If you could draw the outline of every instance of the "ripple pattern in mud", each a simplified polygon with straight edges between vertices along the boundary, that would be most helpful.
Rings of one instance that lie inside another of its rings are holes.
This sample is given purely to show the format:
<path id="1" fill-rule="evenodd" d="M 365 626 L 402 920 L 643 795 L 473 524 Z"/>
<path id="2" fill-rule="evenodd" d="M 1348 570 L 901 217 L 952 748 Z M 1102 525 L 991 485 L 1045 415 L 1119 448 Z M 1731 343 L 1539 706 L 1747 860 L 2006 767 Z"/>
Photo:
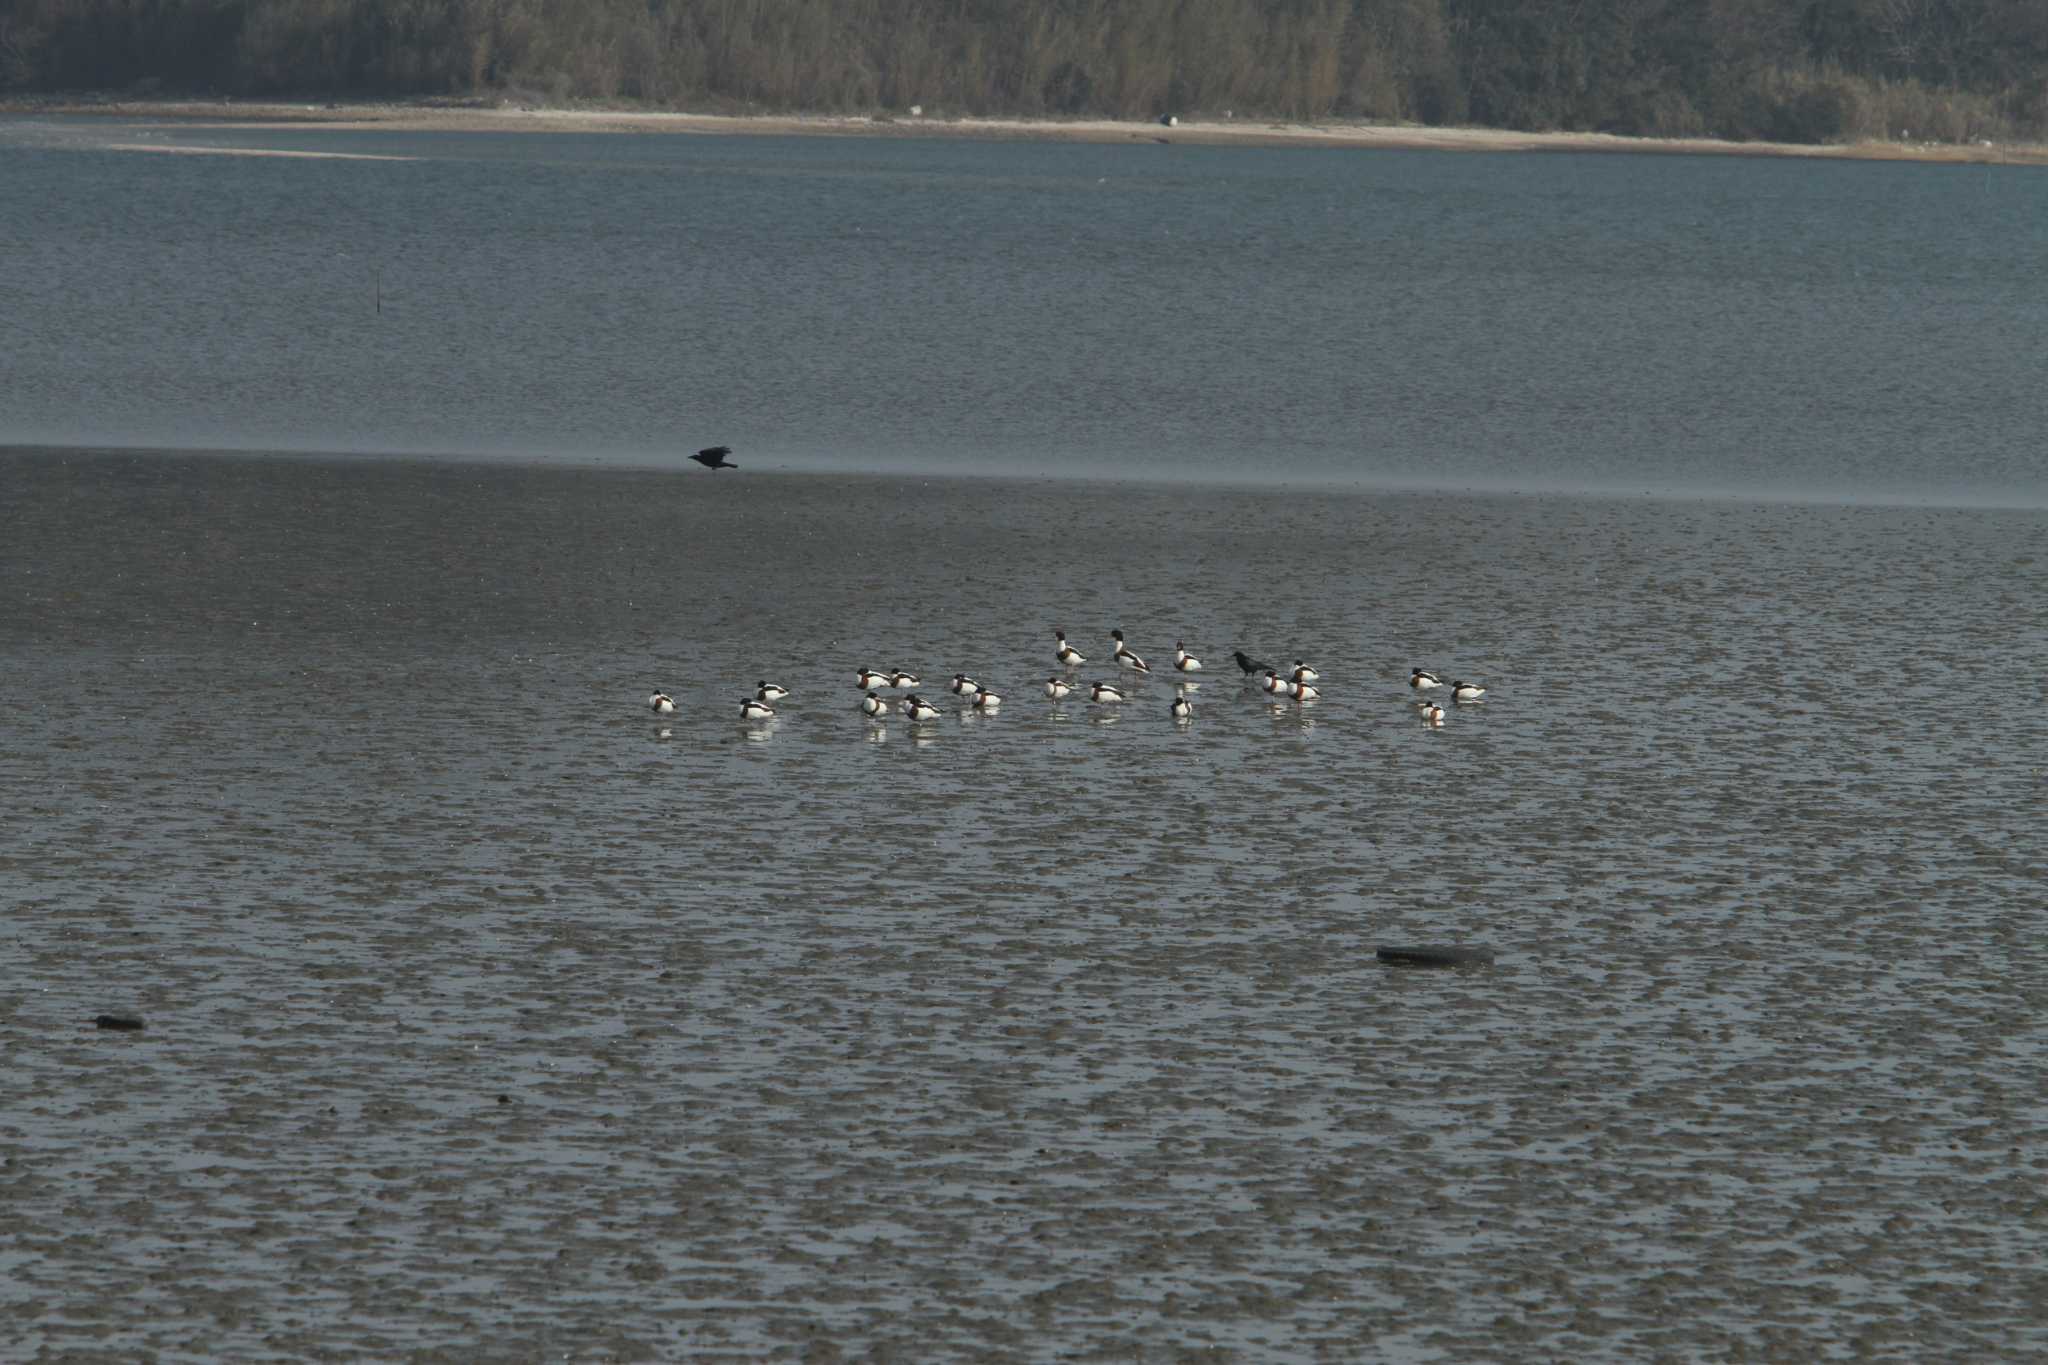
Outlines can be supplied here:
<path id="1" fill-rule="evenodd" d="M 2041 955 L 2042 582 L 2039 514 L 1406 494 L 1352 497 L 814 478 L 710 479 L 443 464 L 16 454 L 0 459 L 11 519 L 0 640 L 5 1075 L 0 1325 L 11 1358 L 979 1357 L 2031 1359 L 2046 1350 Z M 1106 667 L 1112 625 L 1163 656 L 1178 637 L 1212 661 L 1180 730 L 1158 675 L 1120 715 L 1039 697 L 1056 623 Z M 1001 714 L 872 726 L 854 711 L 862 663 L 1008 685 Z M 1228 676 L 1233 647 L 1322 668 L 1323 701 L 1275 707 Z M 1425 731 L 1402 682 L 1417 663 L 1487 680 L 1489 696 Z M 1435 973 L 1374 962 L 1378 942 L 1485 941 L 1494 967 Z M 771 726 L 741 726 L 736 701 L 762 675 L 796 689 Z M 133 1009 L 144 1033 L 94 1031 L 95 1013 Z M 1299 570 L 1278 582 L 1256 567 L 1281 544 Z M 643 704 L 658 684 L 683 708 L 658 725 Z"/>

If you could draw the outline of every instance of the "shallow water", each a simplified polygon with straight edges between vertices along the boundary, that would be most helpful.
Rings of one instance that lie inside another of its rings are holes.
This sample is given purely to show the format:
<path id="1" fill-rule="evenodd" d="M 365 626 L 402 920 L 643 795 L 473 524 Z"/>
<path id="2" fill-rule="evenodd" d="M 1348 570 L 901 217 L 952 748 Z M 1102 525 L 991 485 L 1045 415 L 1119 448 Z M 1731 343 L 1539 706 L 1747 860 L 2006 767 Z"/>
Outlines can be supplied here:
<path id="1" fill-rule="evenodd" d="M 0 442 L 467 453 L 643 463 L 725 441 L 747 468 L 1173 479 L 1238 477 L 1458 487 L 1705 491 L 2048 505 L 2041 339 L 2048 325 L 2048 178 L 2036 168 L 1589 154 L 1447 154 L 1169 145 L 1093 146 L 959 140 L 432 133 L 0 117 L 0 275 L 8 344 L 0 350 Z M 133 146 L 410 157 L 401 161 L 139 154 Z"/>
<path id="2" fill-rule="evenodd" d="M 1655 1357 L 2031 1359 L 2046 1350 L 2042 1018 L 2043 517 L 2025 512 L 1415 493 L 1337 496 L 1070 483 L 702 474 L 394 461 L 17 452 L 0 455 L 0 684 L 4 951 L 0 1334 L 14 1359 L 298 1359 L 328 1355 L 629 1359 L 690 1354 L 1628 1360 Z M 1112 626 L 1163 665 L 1178 637 L 1208 661 L 1191 726 L 1172 724 L 1163 669 L 1122 712 L 1042 699 L 1057 624 L 1106 672 Z M 860 665 L 917 668 L 949 714 L 927 726 L 857 715 Z M 1323 670 L 1321 702 L 1275 706 L 1233 681 L 1231 648 Z M 1437 732 L 1417 724 L 1404 679 L 1418 663 L 1489 684 Z M 1379 965 L 1377 943 L 1489 943 L 1497 965 L 1443 973 Z M 938 681 L 961 669 L 1008 690 L 999 715 L 963 716 Z M 795 690 L 772 725 L 741 725 L 737 701 L 762 676 Z M 90 1028 L 109 1009 L 145 1015 L 139 1035 Z M 658 725 L 644 700 L 660 684 L 682 709 Z"/>

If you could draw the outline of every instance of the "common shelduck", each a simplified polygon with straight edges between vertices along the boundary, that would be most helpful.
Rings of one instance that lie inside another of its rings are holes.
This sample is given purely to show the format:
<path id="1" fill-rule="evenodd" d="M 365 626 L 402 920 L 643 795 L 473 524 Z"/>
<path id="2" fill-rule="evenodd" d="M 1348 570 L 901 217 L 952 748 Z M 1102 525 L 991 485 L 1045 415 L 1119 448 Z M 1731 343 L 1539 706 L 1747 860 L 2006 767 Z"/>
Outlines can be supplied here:
<path id="1" fill-rule="evenodd" d="M 921 679 L 915 674 L 902 670 L 895 670 L 890 674 L 888 684 L 892 689 L 903 690 L 917 688 L 921 683 Z"/>
<path id="2" fill-rule="evenodd" d="M 1045 691 L 1048 698 L 1055 700 L 1061 700 L 1070 695 L 1073 690 L 1072 684 L 1056 676 L 1052 676 L 1047 679 L 1045 686 Z"/>
<path id="3" fill-rule="evenodd" d="M 1444 724 L 1445 712 L 1441 706 L 1430 702 L 1422 707 L 1419 714 L 1425 723 L 1433 727 L 1440 726 Z"/>
<path id="4" fill-rule="evenodd" d="M 1112 704 L 1124 702 L 1125 698 L 1124 694 L 1118 687 L 1106 682 L 1098 681 L 1091 685 L 1091 700 L 1098 703 Z"/>
<path id="5" fill-rule="evenodd" d="M 1312 685 L 1304 682 L 1286 684 L 1289 695 L 1295 700 L 1301 702 L 1316 700 L 1321 696 L 1319 690 Z"/>
<path id="6" fill-rule="evenodd" d="M 757 720 L 773 718 L 776 714 L 774 708 L 765 702 L 750 698 L 742 702 L 740 713 L 743 720 Z"/>
<path id="7" fill-rule="evenodd" d="M 1442 679 L 1432 672 L 1419 668 L 1414 668 L 1409 683 L 1412 688 L 1421 689 L 1429 689 L 1438 687 L 1442 685 Z"/>
<path id="8" fill-rule="evenodd" d="M 979 691 L 979 684 L 964 674 L 956 673 L 948 684 L 949 690 L 956 694 L 971 698 Z"/>
<path id="9" fill-rule="evenodd" d="M 760 680 L 757 686 L 756 699 L 765 702 L 771 702 L 781 700 L 789 695 L 788 689 L 765 680 Z"/>
<path id="10" fill-rule="evenodd" d="M 913 720 L 929 720 L 937 717 L 942 713 L 937 707 L 927 702 L 917 694 L 913 693 L 903 700 L 902 707 L 904 714 Z"/>
<path id="11" fill-rule="evenodd" d="M 650 696 L 650 705 L 652 710 L 659 714 L 672 714 L 676 709 L 672 698 L 666 694 L 657 690 Z"/>
<path id="12" fill-rule="evenodd" d="M 887 705 L 874 691 L 869 690 L 860 705 L 861 712 L 870 717 L 881 718 L 886 715 Z"/>
<path id="13" fill-rule="evenodd" d="M 1141 657 L 1127 647 L 1121 629 L 1110 632 L 1116 643 L 1114 658 L 1118 665 L 1130 668 L 1138 673 L 1149 673 L 1149 666 Z"/>
<path id="14" fill-rule="evenodd" d="M 977 709 L 985 711 L 993 711 L 1002 704 L 1000 695 L 983 687 L 974 693 L 970 704 Z"/>
<path id="15" fill-rule="evenodd" d="M 1280 694 L 1287 693 L 1292 685 L 1279 677 L 1274 670 L 1268 669 L 1264 674 L 1261 684 L 1262 689 L 1270 694 Z"/>
<path id="16" fill-rule="evenodd" d="M 1066 667 L 1077 667 L 1086 663 L 1086 657 L 1068 643 L 1062 629 L 1056 629 L 1056 661 Z"/>
<path id="17" fill-rule="evenodd" d="M 1257 675 L 1274 671 L 1271 666 L 1263 662 L 1250 658 L 1243 650 L 1236 650 L 1233 656 L 1241 671 L 1249 679 Z"/>
<path id="18" fill-rule="evenodd" d="M 867 668 L 861 668 L 857 676 L 857 687 L 864 691 L 890 687 L 892 675 Z"/>
<path id="19" fill-rule="evenodd" d="M 1482 697 L 1487 689 L 1481 685 L 1460 681 L 1454 681 L 1451 685 L 1451 693 L 1454 701 L 1475 701 Z"/>
<path id="20" fill-rule="evenodd" d="M 1298 659 L 1290 675 L 1290 681 L 1299 684 L 1312 683 L 1319 680 L 1319 673 L 1312 667 Z"/>
<path id="21" fill-rule="evenodd" d="M 1175 698 L 1171 704 L 1170 711 L 1174 721 L 1186 721 L 1192 718 L 1193 712 L 1192 704 L 1183 696 Z"/>
<path id="22" fill-rule="evenodd" d="M 1200 660 L 1186 651 L 1183 642 L 1177 641 L 1174 666 L 1177 671 L 1188 673 L 1202 671 L 1203 666 Z"/>

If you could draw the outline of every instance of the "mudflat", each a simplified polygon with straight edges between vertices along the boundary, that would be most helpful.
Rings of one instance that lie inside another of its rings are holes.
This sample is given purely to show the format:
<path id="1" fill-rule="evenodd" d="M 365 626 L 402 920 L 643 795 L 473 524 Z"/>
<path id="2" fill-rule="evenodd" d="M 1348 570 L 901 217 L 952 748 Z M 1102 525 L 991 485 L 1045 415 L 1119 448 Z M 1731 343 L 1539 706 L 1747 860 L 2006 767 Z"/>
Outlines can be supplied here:
<path id="1" fill-rule="evenodd" d="M 2042 1224 L 2040 867 L 2041 633 L 2013 626 L 2044 599 L 2040 512 L 1583 497 L 1263 490 L 20 449 L 0 452 L 10 527 L 0 641 L 2 823 L 0 1335 L 25 1360 L 748 1357 L 1551 1359 L 1786 1358 L 2038 1359 L 2048 1342 Z M 1117 708 L 1043 696 L 1046 676 L 1110 677 L 1113 628 L 1155 665 Z M 915 669 L 941 716 L 872 722 L 858 711 L 858 667 Z M 1232 650 L 1319 669 L 1320 700 L 1288 703 L 1244 686 Z M 1415 666 L 1488 686 L 1435 729 L 1414 715 Z M 1449 943 L 1494 949 L 1492 962 L 1424 971 L 1376 960 L 1377 946 Z M 1174 641 L 1205 660 L 1187 725 L 1169 716 Z M 999 713 L 971 714 L 942 685 L 963 671 L 1007 694 Z M 744 724 L 737 704 L 764 677 L 791 688 L 772 721 Z M 1052 659 L 1056 625 L 1090 658 L 1070 671 Z"/>

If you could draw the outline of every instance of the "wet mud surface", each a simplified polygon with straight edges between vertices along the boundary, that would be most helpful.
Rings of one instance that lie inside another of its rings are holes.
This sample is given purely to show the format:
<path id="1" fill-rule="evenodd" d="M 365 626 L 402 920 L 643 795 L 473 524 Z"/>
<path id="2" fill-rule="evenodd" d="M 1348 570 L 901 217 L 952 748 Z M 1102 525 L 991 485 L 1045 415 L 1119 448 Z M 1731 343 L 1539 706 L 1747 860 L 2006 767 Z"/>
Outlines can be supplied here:
<path id="1" fill-rule="evenodd" d="M 860 1358 L 2021 1360 L 2048 1352 L 2048 1080 L 2043 1067 L 2043 523 L 2039 513 L 1403 493 L 1346 497 L 1084 485 L 688 475 L 473 465 L 13 452 L 0 457 L 10 533 L 0 555 L 0 916 L 0 1339 L 18 1360 Z M 1058 624 L 1106 678 L 1116 626 L 1158 669 L 1121 711 L 1042 698 Z M 854 670 L 918 669 L 939 721 L 864 720 Z M 1279 705 L 1235 681 L 1233 648 L 1322 670 L 1320 701 Z M 1404 680 L 1417 664 L 1488 684 L 1486 699 L 1423 727 Z M 1484 944 L 1494 963 L 1440 971 L 1376 961 L 1379 945 Z M 1207 660 L 1190 725 L 1168 718 L 1175 639 Z M 963 669 L 1006 693 L 999 714 L 966 717 L 941 680 Z M 737 703 L 764 676 L 793 689 L 772 723 L 741 725 Z"/>

